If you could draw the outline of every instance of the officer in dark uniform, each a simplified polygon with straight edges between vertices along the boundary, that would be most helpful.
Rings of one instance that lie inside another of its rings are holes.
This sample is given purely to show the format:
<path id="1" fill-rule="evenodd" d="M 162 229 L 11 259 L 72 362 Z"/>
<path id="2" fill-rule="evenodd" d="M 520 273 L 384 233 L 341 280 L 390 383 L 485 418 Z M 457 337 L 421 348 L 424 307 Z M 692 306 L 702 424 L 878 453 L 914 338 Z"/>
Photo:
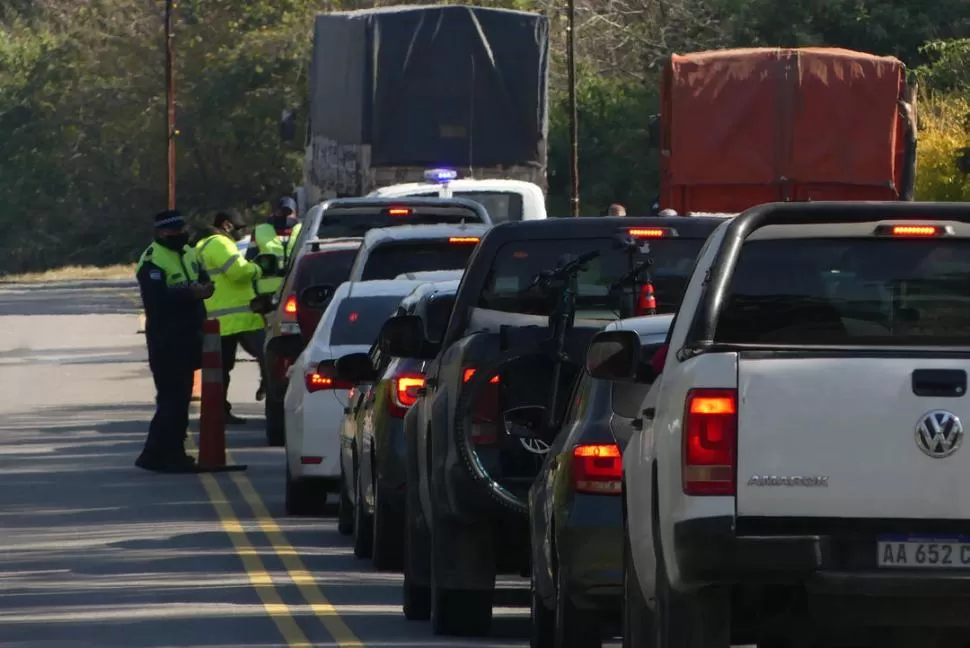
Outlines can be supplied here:
<path id="1" fill-rule="evenodd" d="M 150 365 L 157 393 L 156 409 L 142 453 L 135 462 L 138 467 L 157 472 L 177 473 L 194 472 L 198 470 L 194 459 L 186 454 L 184 444 L 186 439 L 194 371 L 201 366 L 203 327 L 206 316 L 204 301 L 214 293 L 214 287 L 198 262 L 194 249 L 188 246 L 189 236 L 185 221 L 178 211 L 165 211 L 155 216 L 154 241 L 142 255 L 136 271 L 146 318 L 145 331 Z"/>

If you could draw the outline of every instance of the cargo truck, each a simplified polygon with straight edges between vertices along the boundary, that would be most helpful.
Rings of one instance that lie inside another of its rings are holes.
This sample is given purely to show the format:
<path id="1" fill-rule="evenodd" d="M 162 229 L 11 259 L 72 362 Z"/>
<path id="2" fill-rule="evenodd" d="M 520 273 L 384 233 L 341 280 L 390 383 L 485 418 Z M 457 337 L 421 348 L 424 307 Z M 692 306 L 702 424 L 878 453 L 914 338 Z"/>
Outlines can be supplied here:
<path id="1" fill-rule="evenodd" d="M 834 48 L 757 48 L 710 51 L 671 56 L 663 72 L 659 140 L 661 159 L 660 209 L 671 208 L 682 214 L 702 212 L 739 212 L 761 203 L 833 200 L 913 200 L 916 151 L 915 118 L 915 89 L 907 85 L 905 66 L 899 59 Z"/>
<path id="2" fill-rule="evenodd" d="M 460 178 L 528 181 L 545 192 L 547 166 L 549 19 L 536 13 L 455 5 L 442 6 L 407 6 L 321 14 L 316 17 L 310 77 L 310 106 L 304 172 L 305 205 L 311 206 L 329 198 L 365 195 L 387 186 L 424 182 L 429 168 L 452 168 Z"/>

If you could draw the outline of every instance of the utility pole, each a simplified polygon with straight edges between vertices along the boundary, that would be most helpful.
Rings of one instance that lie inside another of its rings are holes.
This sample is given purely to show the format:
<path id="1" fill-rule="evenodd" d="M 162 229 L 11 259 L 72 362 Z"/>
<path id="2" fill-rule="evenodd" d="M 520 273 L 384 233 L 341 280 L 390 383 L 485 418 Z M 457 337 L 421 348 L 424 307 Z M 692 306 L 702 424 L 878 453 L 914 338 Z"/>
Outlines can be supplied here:
<path id="1" fill-rule="evenodd" d="M 166 87 L 167 117 L 166 121 L 167 159 L 167 201 L 168 209 L 175 209 L 176 201 L 176 155 L 175 140 L 178 133 L 175 122 L 176 111 L 175 106 L 174 61 L 174 48 L 173 17 L 175 5 L 174 0 L 166 0 L 165 11 L 165 65 Z"/>
<path id="2" fill-rule="evenodd" d="M 569 95 L 570 149 L 571 208 L 571 214 L 574 218 L 579 216 L 580 199 L 579 189 L 578 142 L 578 114 L 576 90 L 575 37 L 575 5 L 574 0 L 568 0 L 567 31 L 567 58 Z"/>

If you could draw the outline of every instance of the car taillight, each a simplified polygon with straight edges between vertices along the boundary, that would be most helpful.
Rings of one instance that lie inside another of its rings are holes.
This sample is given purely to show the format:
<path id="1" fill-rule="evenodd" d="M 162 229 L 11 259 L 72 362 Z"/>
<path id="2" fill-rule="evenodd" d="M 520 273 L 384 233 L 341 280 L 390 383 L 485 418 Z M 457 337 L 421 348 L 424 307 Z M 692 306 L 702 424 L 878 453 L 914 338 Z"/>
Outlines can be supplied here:
<path id="1" fill-rule="evenodd" d="M 687 391 L 683 432 L 682 471 L 683 492 L 688 495 L 734 495 L 736 491 L 737 405 L 737 389 L 718 389 L 700 388 Z"/>
<path id="2" fill-rule="evenodd" d="M 635 238 L 662 238 L 665 236 L 666 232 L 665 228 L 631 228 L 627 230 L 629 235 Z"/>
<path id="3" fill-rule="evenodd" d="M 285 300 L 283 310 L 284 318 L 290 321 L 296 320 L 298 312 L 298 304 L 296 295 L 291 295 Z"/>
<path id="4" fill-rule="evenodd" d="M 447 241 L 451 244 L 476 244 L 481 240 L 477 237 L 450 237 Z"/>
<path id="5" fill-rule="evenodd" d="M 305 380 L 307 391 L 311 393 L 323 390 L 331 390 L 350 389 L 354 387 L 353 383 L 337 379 L 334 367 L 325 365 L 313 370 L 306 371 Z"/>
<path id="6" fill-rule="evenodd" d="M 653 285 L 650 281 L 642 286 L 637 302 L 636 315 L 641 316 L 656 314 L 657 304 Z"/>
<path id="7" fill-rule="evenodd" d="M 620 494 L 622 487 L 622 457 L 617 444 L 581 444 L 574 447 L 572 452 L 571 475 L 573 487 L 576 492 L 594 494 Z"/>
<path id="8" fill-rule="evenodd" d="M 491 378 L 488 383 L 480 391 L 477 399 L 473 406 L 472 427 L 471 434 L 473 443 L 480 445 L 496 444 L 503 423 L 500 405 L 500 394 L 499 387 L 500 379 L 497 374 Z M 477 369 L 471 368 L 466 368 L 463 373 L 463 382 L 467 383 L 474 375 Z"/>
<path id="9" fill-rule="evenodd" d="M 391 388 L 388 392 L 388 411 L 393 417 L 402 418 L 407 411 L 418 400 L 418 392 L 425 384 L 425 377 L 419 373 L 408 372 L 395 376 L 392 380 Z"/>

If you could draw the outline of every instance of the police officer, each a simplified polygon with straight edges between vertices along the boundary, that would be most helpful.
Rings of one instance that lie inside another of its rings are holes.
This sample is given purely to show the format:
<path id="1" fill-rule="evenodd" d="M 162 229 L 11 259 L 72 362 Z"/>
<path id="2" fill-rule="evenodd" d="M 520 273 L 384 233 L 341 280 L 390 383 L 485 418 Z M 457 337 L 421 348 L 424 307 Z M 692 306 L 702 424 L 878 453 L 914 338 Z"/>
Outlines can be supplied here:
<path id="1" fill-rule="evenodd" d="M 228 398 L 228 389 L 231 371 L 234 367 L 237 346 L 242 346 L 244 350 L 258 360 L 261 372 L 261 382 L 257 397 L 263 388 L 263 349 L 265 338 L 265 323 L 263 317 L 252 310 L 250 303 L 255 296 L 254 283 L 263 276 L 260 267 L 254 263 L 247 262 L 240 253 L 237 244 L 246 226 L 240 218 L 226 213 L 220 213 L 215 216 L 212 229 L 195 246 L 202 267 L 215 284 L 215 293 L 204 302 L 208 317 L 219 321 L 220 327 L 224 385 L 226 392 L 226 423 L 231 424 L 243 424 L 247 420 L 233 414 Z"/>
<path id="2" fill-rule="evenodd" d="M 258 254 L 272 254 L 278 258 L 280 267 L 284 272 L 292 254 L 302 226 L 297 219 L 295 201 L 289 197 L 284 197 L 280 201 L 268 221 L 257 226 L 253 232 L 252 243 L 258 250 Z M 283 276 L 263 277 L 258 281 L 256 287 L 256 292 L 261 295 L 273 295 L 281 288 L 283 281 Z"/>
<path id="3" fill-rule="evenodd" d="M 145 331 L 150 366 L 156 389 L 156 412 L 151 422 L 143 451 L 135 462 L 138 467 L 157 472 L 197 472 L 195 460 L 186 454 L 184 447 L 187 431 L 194 371 L 201 366 L 203 326 L 206 316 L 204 300 L 213 294 L 214 286 L 200 267 L 194 251 L 188 244 L 189 236 L 185 221 L 178 211 L 169 210 L 155 216 L 154 241 L 141 256 L 136 271 L 146 318 Z"/>

